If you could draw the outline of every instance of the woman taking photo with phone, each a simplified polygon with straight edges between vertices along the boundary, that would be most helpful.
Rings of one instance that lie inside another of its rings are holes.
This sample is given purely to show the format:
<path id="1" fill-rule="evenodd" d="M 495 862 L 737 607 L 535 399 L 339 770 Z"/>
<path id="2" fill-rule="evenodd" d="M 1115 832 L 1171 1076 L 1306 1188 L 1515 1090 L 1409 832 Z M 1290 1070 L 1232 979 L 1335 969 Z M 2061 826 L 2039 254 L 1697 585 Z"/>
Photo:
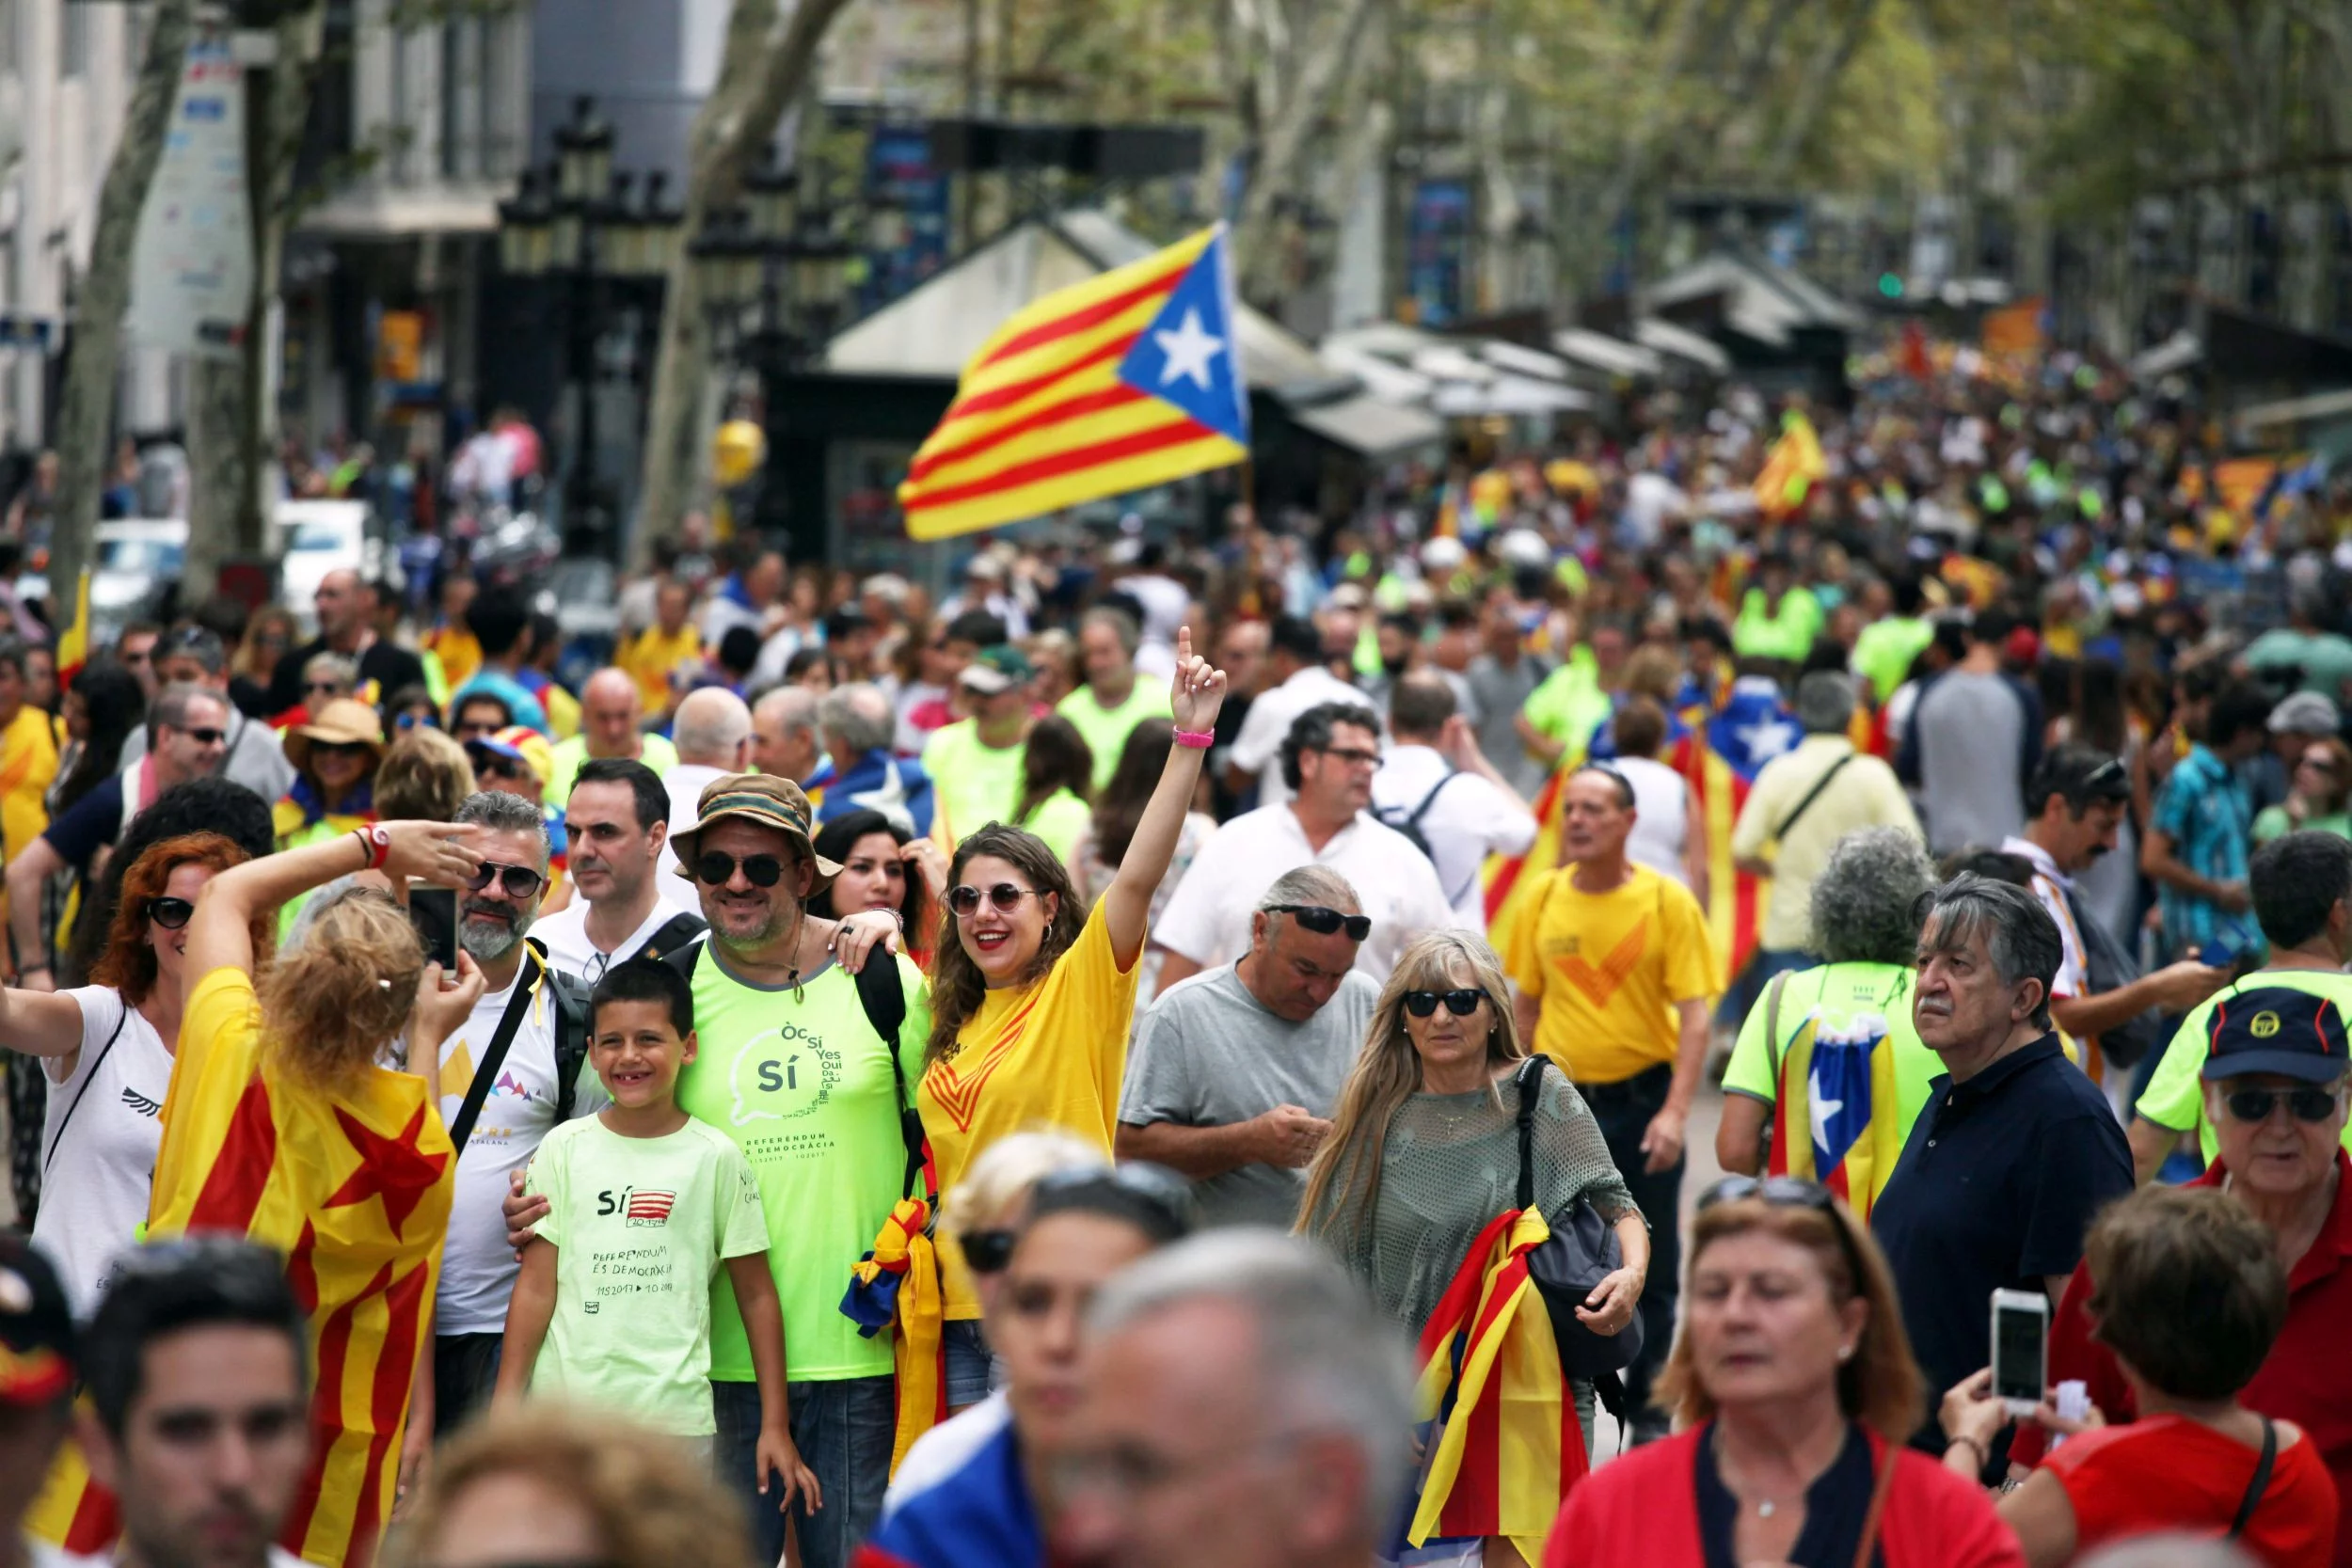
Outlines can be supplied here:
<path id="1" fill-rule="evenodd" d="M 0 989 L 0 1045 L 38 1060 L 48 1090 L 40 1151 L 44 1195 L 32 1234 L 56 1266 L 77 1320 L 92 1315 L 118 1254 L 132 1246 L 148 1215 L 152 1172 L 162 1134 L 158 1116 L 167 1096 L 184 1003 L 187 928 L 199 893 L 215 875 L 248 859 L 234 843 L 215 833 L 175 837 L 147 849 L 128 867 L 108 940 L 88 986 L 59 991 Z M 274 922 L 265 917 L 254 920 L 247 933 L 257 952 L 267 953 Z"/>
<path id="2" fill-rule="evenodd" d="M 952 1192 L 975 1157 L 1002 1136 L 1031 1127 L 1066 1128 L 1111 1152 L 1150 904 L 1176 847 L 1227 686 L 1226 676 L 1193 655 L 1187 630 L 1180 634 L 1171 701 L 1177 740 L 1115 878 L 1090 911 L 1080 902 L 1061 856 L 1033 832 L 994 822 L 961 839 L 948 871 L 947 913 L 932 962 L 933 1023 L 917 1099 L 943 1192 Z M 988 1391 L 988 1354 L 977 1326 L 981 1304 L 953 1242 L 942 1246 L 948 1406 L 954 1410 L 977 1402 Z"/>
<path id="3" fill-rule="evenodd" d="M 1886 1568 L 2023 1568 L 2017 1542 L 1975 1484 L 1905 1445 L 1917 1421 L 1923 1392 L 1883 1254 L 1825 1186 L 1795 1177 L 1725 1177 L 1700 1196 L 1692 1228 L 1682 1324 L 1658 1385 L 1681 1430 L 1611 1461 L 1573 1489 L 1545 1548 L 1544 1568 L 1641 1561 L 1649 1568 L 1694 1568 L 1722 1563 L 1775 1563 L 1819 1568 L 1881 1563 Z"/>

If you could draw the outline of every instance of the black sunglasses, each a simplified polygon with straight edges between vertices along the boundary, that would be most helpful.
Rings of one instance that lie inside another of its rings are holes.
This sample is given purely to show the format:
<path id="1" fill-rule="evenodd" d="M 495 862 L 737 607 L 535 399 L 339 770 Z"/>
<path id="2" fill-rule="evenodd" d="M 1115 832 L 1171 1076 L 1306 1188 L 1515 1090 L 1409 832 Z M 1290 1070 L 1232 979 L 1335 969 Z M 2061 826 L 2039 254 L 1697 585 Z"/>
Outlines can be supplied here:
<path id="1" fill-rule="evenodd" d="M 310 750 L 312 756 L 365 757 L 373 749 L 364 742 L 338 742 L 317 741 L 312 743 Z"/>
<path id="2" fill-rule="evenodd" d="M 195 907 L 193 901 L 174 896 L 165 895 L 148 899 L 143 911 L 144 918 L 166 929 L 176 930 L 184 927 L 192 917 Z"/>
<path id="3" fill-rule="evenodd" d="M 534 897 L 547 879 L 541 872 L 529 867 L 485 861 L 469 879 L 468 885 L 471 891 L 482 892 L 488 888 L 494 878 L 501 881 L 507 895 L 517 900 Z"/>
<path id="4" fill-rule="evenodd" d="M 188 736 L 200 745 L 212 745 L 225 742 L 227 738 L 226 731 L 220 728 L 190 728 L 182 732 Z"/>
<path id="5" fill-rule="evenodd" d="M 1009 882 L 996 883 L 985 891 L 968 884 L 959 885 L 949 890 L 946 899 L 949 909 L 959 916 L 969 916 L 977 911 L 984 895 L 994 909 L 1000 911 L 1009 911 L 1017 907 L 1022 898 L 1034 895 L 1037 890 L 1022 888 Z"/>
<path id="6" fill-rule="evenodd" d="M 1860 1256 L 1845 1216 L 1840 1212 L 1835 1195 L 1823 1184 L 1809 1179 L 1783 1175 L 1759 1178 L 1734 1175 L 1722 1178 L 1699 1195 L 1693 1212 L 1701 1212 L 1717 1204 L 1757 1198 L 1772 1206 L 1811 1209 L 1827 1216 L 1837 1233 L 1840 1248 L 1849 1270 L 1851 1288 L 1859 1293 L 1866 1276 Z"/>
<path id="7" fill-rule="evenodd" d="M 720 886 L 731 881 L 739 863 L 746 879 L 755 886 L 762 889 L 774 887 L 782 879 L 785 863 L 779 857 L 763 854 L 745 857 L 740 860 L 720 851 L 710 850 L 697 856 L 692 868 L 697 881 L 707 885 Z"/>
<path id="8" fill-rule="evenodd" d="M 2251 1088 L 2233 1091 L 2225 1096 L 2224 1103 L 2233 1118 L 2250 1124 L 2267 1120 L 2276 1105 L 2283 1099 L 2296 1119 L 2312 1124 L 2325 1121 L 2334 1113 L 2337 1103 L 2336 1091 L 2313 1087 L 2280 1090 Z"/>
<path id="9" fill-rule="evenodd" d="M 1326 906 L 1312 905 L 1283 904 L 1265 907 L 1264 913 L 1291 913 L 1301 927 L 1315 934 L 1329 935 L 1344 929 L 1349 939 L 1359 942 L 1366 940 L 1372 927 L 1371 918 L 1361 914 L 1347 915 Z"/>
<path id="10" fill-rule="evenodd" d="M 1432 990 L 1408 990 L 1403 994 L 1403 1003 L 1407 1012 L 1416 1018 L 1425 1019 L 1433 1016 L 1441 1002 L 1449 1013 L 1458 1017 L 1469 1017 L 1487 996 L 1481 989 L 1470 988 L 1451 990 L 1443 992 Z"/>
<path id="11" fill-rule="evenodd" d="M 1165 1167 L 1142 1163 L 1104 1167 L 1083 1167 L 1056 1170 L 1038 1180 L 1031 1188 L 1031 1216 L 1073 1208 L 1118 1210 L 1164 1243 L 1190 1233 L 1200 1223 L 1200 1208 L 1188 1180 Z"/>
<path id="12" fill-rule="evenodd" d="M 334 680 L 312 680 L 305 683 L 305 691 L 310 692 L 340 693 L 343 689 L 343 683 Z"/>
<path id="13" fill-rule="evenodd" d="M 961 1238 L 961 1246 L 966 1263 L 973 1274 L 985 1275 L 999 1273 L 1007 1266 L 1018 1239 L 1018 1231 L 1008 1228 L 990 1228 L 970 1233 Z"/>

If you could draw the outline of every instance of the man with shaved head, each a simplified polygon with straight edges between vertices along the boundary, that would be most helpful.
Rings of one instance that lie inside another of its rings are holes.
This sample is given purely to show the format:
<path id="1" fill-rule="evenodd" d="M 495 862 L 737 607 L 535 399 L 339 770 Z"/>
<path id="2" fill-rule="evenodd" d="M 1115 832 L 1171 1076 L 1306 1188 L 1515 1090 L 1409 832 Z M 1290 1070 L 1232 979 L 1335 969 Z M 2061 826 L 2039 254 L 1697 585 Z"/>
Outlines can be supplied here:
<path id="1" fill-rule="evenodd" d="M 789 779 L 801 785 L 815 805 L 827 780 L 818 776 L 826 758 L 819 745 L 817 724 L 818 694 L 803 686 L 780 686 L 761 696 L 753 706 L 752 763 L 759 773 Z"/>
<path id="2" fill-rule="evenodd" d="M 627 672 L 610 666 L 594 673 L 580 689 L 580 732 L 554 747 L 551 773 L 547 783 L 547 802 L 560 807 L 568 800 L 571 784 L 580 767 L 589 760 L 630 760 L 643 762 L 658 775 L 665 777 L 677 761 L 677 751 L 669 739 L 643 729 L 644 708 L 638 685 Z"/>
<path id="3" fill-rule="evenodd" d="M 423 664 L 415 653 L 378 637 L 375 628 L 376 601 L 373 588 L 354 570 L 339 569 L 326 573 L 313 595 L 320 635 L 283 655 L 273 672 L 267 705 L 271 714 L 282 713 L 304 701 L 303 673 L 310 658 L 328 651 L 355 660 L 363 700 L 373 703 L 407 686 L 427 684 Z"/>
<path id="4" fill-rule="evenodd" d="M 700 794 L 708 784 L 721 777 L 751 771 L 753 714 L 742 699 L 722 687 L 705 687 L 689 693 L 678 705 L 671 732 L 677 759 L 662 778 L 672 804 L 668 822 L 673 836 L 690 830 L 698 817 Z M 674 847 L 665 851 L 665 878 L 677 863 Z"/>

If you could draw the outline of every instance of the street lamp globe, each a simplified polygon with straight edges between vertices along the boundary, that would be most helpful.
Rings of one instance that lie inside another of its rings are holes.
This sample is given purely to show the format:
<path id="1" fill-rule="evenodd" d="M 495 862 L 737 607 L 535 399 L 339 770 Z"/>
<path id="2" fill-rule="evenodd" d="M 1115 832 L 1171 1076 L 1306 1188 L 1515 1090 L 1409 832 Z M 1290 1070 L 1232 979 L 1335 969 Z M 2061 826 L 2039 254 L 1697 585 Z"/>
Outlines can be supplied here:
<path id="1" fill-rule="evenodd" d="M 640 217 L 644 241 L 644 257 L 647 275 L 667 276 L 683 243 L 684 216 L 682 210 L 667 201 L 668 174 L 657 168 L 647 174 Z"/>
<path id="2" fill-rule="evenodd" d="M 538 172 L 527 169 L 522 173 L 516 198 L 498 204 L 501 268 L 510 276 L 535 277 L 548 271 L 552 245 L 551 229 L 553 214 Z"/>
<path id="3" fill-rule="evenodd" d="M 771 148 L 761 166 L 751 173 L 744 182 L 754 232 L 764 238 L 779 239 L 792 235 L 798 220 L 800 176 L 794 171 L 780 166 Z"/>

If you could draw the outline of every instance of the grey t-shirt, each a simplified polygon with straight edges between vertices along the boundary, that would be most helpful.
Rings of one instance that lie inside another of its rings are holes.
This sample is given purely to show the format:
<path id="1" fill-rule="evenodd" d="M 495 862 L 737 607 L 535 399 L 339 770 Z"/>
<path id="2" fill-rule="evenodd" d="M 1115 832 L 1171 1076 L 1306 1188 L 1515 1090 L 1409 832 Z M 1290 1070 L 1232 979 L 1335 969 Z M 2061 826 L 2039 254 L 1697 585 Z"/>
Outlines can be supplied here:
<path id="1" fill-rule="evenodd" d="M 2023 772 L 2028 718 L 2026 705 L 2011 684 L 2001 676 L 1954 670 L 1937 678 L 1919 700 L 1912 721 L 1917 736 L 1919 770 L 1930 849 L 1938 856 L 1971 847 L 1994 847 L 2021 832 L 2024 820 Z"/>
<path id="2" fill-rule="evenodd" d="M 1514 725 L 1529 695 L 1549 672 L 1545 662 L 1524 653 L 1513 666 L 1505 667 L 1490 655 L 1482 655 L 1471 661 L 1466 676 L 1477 705 L 1476 734 L 1481 750 L 1518 792 L 1530 800 L 1540 791 L 1549 774 L 1549 766 L 1528 755 Z"/>
<path id="3" fill-rule="evenodd" d="M 1359 1051 L 1379 993 L 1377 983 L 1351 969 L 1328 1003 L 1305 1023 L 1290 1023 L 1261 1006 L 1228 964 L 1184 980 L 1159 996 L 1147 1011 L 1127 1065 L 1120 1121 L 1139 1127 L 1160 1122 L 1197 1127 L 1234 1125 L 1288 1102 L 1327 1118 Z M 1295 1219 L 1305 1188 L 1306 1172 L 1255 1163 L 1194 1184 L 1205 1221 L 1213 1225 L 1260 1224 L 1287 1228 Z"/>

